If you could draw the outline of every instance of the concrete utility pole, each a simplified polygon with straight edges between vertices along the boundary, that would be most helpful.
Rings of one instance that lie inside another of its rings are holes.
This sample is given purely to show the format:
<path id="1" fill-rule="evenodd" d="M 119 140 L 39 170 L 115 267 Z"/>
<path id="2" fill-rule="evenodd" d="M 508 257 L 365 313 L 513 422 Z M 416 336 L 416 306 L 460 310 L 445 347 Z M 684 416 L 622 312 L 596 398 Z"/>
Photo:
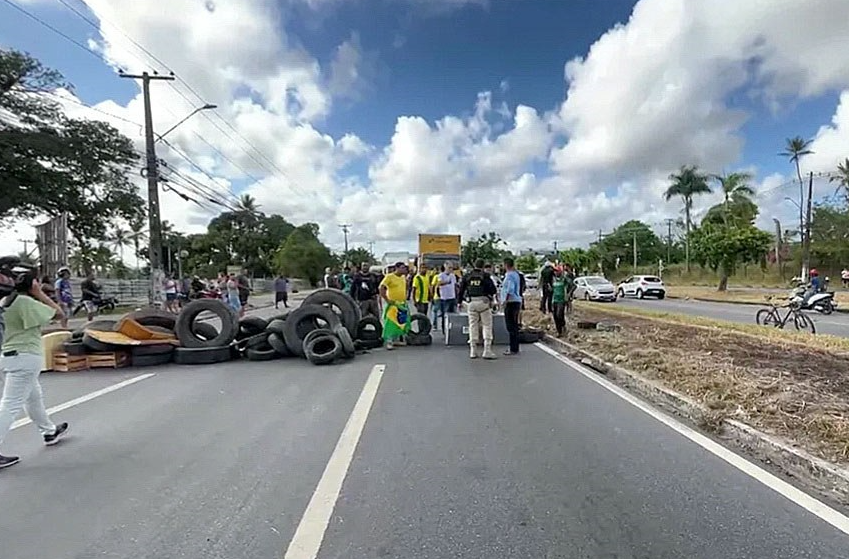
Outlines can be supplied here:
<path id="1" fill-rule="evenodd" d="M 776 239 L 774 251 L 775 255 L 775 261 L 780 271 L 781 269 L 780 252 L 782 240 L 782 233 L 780 221 L 776 218 L 773 218 L 776 228 Z"/>
<path id="2" fill-rule="evenodd" d="M 813 179 L 813 171 L 809 176 L 808 192 L 806 204 L 806 213 L 805 226 L 803 230 L 802 263 L 802 275 L 803 281 L 807 282 L 809 278 L 810 264 L 811 231 L 812 219 L 812 201 Z"/>
<path id="3" fill-rule="evenodd" d="M 666 218 L 667 232 L 667 258 L 666 260 L 667 264 L 671 262 L 671 256 L 672 234 L 672 225 L 674 220 L 670 218 Z"/>
<path id="4" fill-rule="evenodd" d="M 350 265 L 348 260 L 349 256 L 348 253 L 349 249 L 348 242 L 348 238 L 349 228 L 352 226 L 349 224 L 342 224 L 338 226 L 342 229 L 344 236 L 344 253 L 345 255 L 344 266 L 347 267 Z"/>
<path id="5" fill-rule="evenodd" d="M 632 232 L 633 238 L 633 273 L 636 274 L 637 272 L 638 257 L 637 240 L 636 230 Z"/>
<path id="6" fill-rule="evenodd" d="M 161 221 L 158 190 L 158 167 L 155 149 L 155 137 L 153 127 L 150 94 L 150 82 L 156 80 L 164 80 L 171 81 L 176 78 L 172 75 L 166 76 L 152 75 L 145 71 L 140 75 L 119 73 L 121 77 L 142 80 L 145 117 L 146 161 L 146 175 L 148 186 L 149 250 L 151 282 L 150 303 L 156 306 L 160 306 L 162 302 L 162 242 Z"/>

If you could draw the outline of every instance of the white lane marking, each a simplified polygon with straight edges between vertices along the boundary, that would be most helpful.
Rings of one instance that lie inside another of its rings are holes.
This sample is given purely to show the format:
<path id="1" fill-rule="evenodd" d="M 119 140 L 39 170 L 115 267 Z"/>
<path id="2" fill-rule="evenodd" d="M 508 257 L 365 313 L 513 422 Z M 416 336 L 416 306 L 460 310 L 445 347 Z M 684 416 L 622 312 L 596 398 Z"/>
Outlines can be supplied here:
<path id="1" fill-rule="evenodd" d="M 649 405 L 617 385 L 541 343 L 535 343 L 539 348 L 639 409 L 749 476 L 848 535 L 849 535 L 849 518 L 841 513 L 733 452 L 727 448 Z"/>
<path id="2" fill-rule="evenodd" d="M 372 370 L 353 409 L 349 418 L 297 528 L 283 559 L 315 559 L 318 553 L 349 467 L 380 385 L 385 369 L 385 365 L 375 365 Z"/>
<path id="3" fill-rule="evenodd" d="M 50 408 L 47 411 L 49 415 L 57 413 L 107 394 L 149 378 L 155 376 L 155 373 L 146 373 L 106 387 Z M 16 429 L 31 423 L 31 419 L 27 417 L 16 421 L 12 424 L 11 429 Z"/>

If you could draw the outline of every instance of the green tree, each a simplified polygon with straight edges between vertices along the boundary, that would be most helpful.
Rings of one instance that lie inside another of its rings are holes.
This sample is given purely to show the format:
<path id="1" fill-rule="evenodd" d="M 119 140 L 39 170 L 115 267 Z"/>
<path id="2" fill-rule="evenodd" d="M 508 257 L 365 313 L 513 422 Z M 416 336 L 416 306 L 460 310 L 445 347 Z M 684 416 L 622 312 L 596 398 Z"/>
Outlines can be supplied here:
<path id="1" fill-rule="evenodd" d="M 317 285 L 324 273 L 324 269 L 333 263 L 333 257 L 329 249 L 318 238 L 319 228 L 317 224 L 307 223 L 296 228 L 287 238 L 276 253 L 274 260 L 274 264 L 277 270 L 291 277 L 307 279 L 311 285 Z"/>
<path id="2" fill-rule="evenodd" d="M 515 268 L 524 273 L 536 273 L 540 266 L 539 259 L 532 253 L 519 256 L 515 261 Z"/>
<path id="3" fill-rule="evenodd" d="M 762 261 L 770 247 L 773 239 L 771 235 L 749 224 L 741 225 L 728 225 L 703 222 L 701 226 L 692 232 L 692 247 L 695 258 L 701 265 L 706 266 L 719 273 L 720 278 L 717 290 L 726 291 L 729 276 L 734 273 L 738 265 L 745 263 L 753 263 Z"/>
<path id="4" fill-rule="evenodd" d="M 754 190 L 750 187 L 748 183 L 751 179 L 751 174 L 742 172 L 737 172 L 726 175 L 713 175 L 718 182 L 723 196 L 723 204 L 725 208 L 725 217 L 727 222 L 730 217 L 731 205 L 732 201 L 742 201 L 746 200 L 751 202 L 751 198 L 754 194 Z"/>
<path id="5" fill-rule="evenodd" d="M 742 196 L 737 196 L 729 201 L 718 204 L 709 209 L 702 220 L 702 223 L 711 223 L 721 225 L 740 225 L 753 224 L 759 213 L 758 206 L 750 198 Z"/>
<path id="6" fill-rule="evenodd" d="M 809 147 L 813 140 L 806 140 L 799 136 L 786 139 L 785 148 L 779 155 L 786 157 L 793 164 L 795 168 L 800 189 L 799 208 L 799 217 L 800 231 L 804 231 L 804 220 L 803 209 L 805 205 L 804 184 L 801 173 L 801 157 L 815 153 Z"/>
<path id="7" fill-rule="evenodd" d="M 690 272 L 690 234 L 692 227 L 691 215 L 694 196 L 711 192 L 707 176 L 699 171 L 696 166 L 682 166 L 678 173 L 671 174 L 669 178 L 672 182 L 665 192 L 665 199 L 668 201 L 674 197 L 680 197 L 684 203 L 685 225 L 685 256 L 686 270 Z"/>
<path id="8" fill-rule="evenodd" d="M 355 248 L 351 248 L 347 253 L 343 253 L 340 262 L 344 263 L 347 260 L 352 268 L 355 268 L 364 263 L 371 265 L 376 264 L 377 261 L 372 253 L 362 247 L 357 247 Z"/>
<path id="9" fill-rule="evenodd" d="M 123 262 L 124 254 L 124 248 L 132 245 L 132 240 L 131 238 L 132 232 L 124 227 L 120 224 L 116 224 L 108 235 L 107 239 L 113 249 L 117 250 L 120 258 Z"/>
<path id="10" fill-rule="evenodd" d="M 839 204 L 817 204 L 813 209 L 811 255 L 816 265 L 836 272 L 849 264 L 849 205 L 844 201 Z"/>
<path id="11" fill-rule="evenodd" d="M 838 164 L 836 171 L 836 175 L 830 178 L 830 182 L 838 182 L 838 190 L 842 189 L 846 199 L 849 200 L 849 158 L 845 158 L 844 162 Z"/>
<path id="12" fill-rule="evenodd" d="M 650 226 L 638 220 L 630 220 L 615 228 L 613 232 L 604 237 L 601 243 L 596 243 L 596 249 L 603 255 L 604 267 L 609 269 L 617 266 L 617 258 L 619 266 L 625 266 L 633 261 L 634 240 L 636 236 L 637 254 L 637 265 L 656 264 L 659 259 L 665 257 L 665 247 L 660 239 L 652 230 Z"/>
<path id="13" fill-rule="evenodd" d="M 488 232 L 475 239 L 471 239 L 462 245 L 461 250 L 461 260 L 463 265 L 472 266 L 477 259 L 481 259 L 494 265 L 503 261 L 503 258 L 510 255 L 501 236 L 495 232 Z"/>
<path id="14" fill-rule="evenodd" d="M 105 122 L 66 118 L 57 103 L 50 100 L 45 93 L 68 85 L 57 72 L 45 68 L 34 58 L 14 50 L 0 50 L 0 111 L 12 116 L 0 120 L 0 217 L 31 218 L 42 215 L 55 216 L 67 211 L 69 229 L 77 239 L 104 239 L 111 224 L 134 218 L 143 212 L 144 203 L 129 178 L 138 158 L 131 141 Z"/>

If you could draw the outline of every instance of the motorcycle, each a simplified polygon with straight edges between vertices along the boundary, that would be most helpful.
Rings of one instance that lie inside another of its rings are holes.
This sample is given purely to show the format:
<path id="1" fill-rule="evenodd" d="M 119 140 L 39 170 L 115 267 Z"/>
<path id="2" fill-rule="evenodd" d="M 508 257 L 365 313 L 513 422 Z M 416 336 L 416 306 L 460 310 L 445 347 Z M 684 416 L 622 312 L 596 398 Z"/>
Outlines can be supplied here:
<path id="1" fill-rule="evenodd" d="M 112 311 L 116 308 L 119 302 L 116 296 L 110 295 L 103 295 L 94 300 L 97 307 L 97 312 Z M 84 303 L 79 303 L 72 313 L 72 316 L 77 315 L 79 311 L 84 308 Z"/>
<path id="2" fill-rule="evenodd" d="M 798 285 L 791 293 L 790 302 L 798 305 L 801 310 L 812 310 L 825 315 L 830 315 L 836 309 L 838 305 L 834 298 L 835 293 L 827 290 L 829 278 L 825 278 L 825 281 L 820 292 L 814 294 L 805 301 L 806 286 L 802 285 Z"/>

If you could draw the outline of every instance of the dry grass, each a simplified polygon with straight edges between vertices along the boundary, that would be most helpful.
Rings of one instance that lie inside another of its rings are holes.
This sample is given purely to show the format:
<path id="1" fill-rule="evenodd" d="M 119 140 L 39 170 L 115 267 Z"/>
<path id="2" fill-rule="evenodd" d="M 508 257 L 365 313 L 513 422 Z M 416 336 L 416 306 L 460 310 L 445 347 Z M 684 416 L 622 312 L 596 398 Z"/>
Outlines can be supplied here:
<path id="1" fill-rule="evenodd" d="M 778 298 L 785 297 L 790 290 L 777 291 L 765 289 L 751 289 L 743 290 L 731 288 L 727 291 L 721 292 L 711 287 L 676 285 L 667 286 L 668 296 L 680 298 L 701 299 L 727 302 L 750 303 L 763 303 L 769 295 Z M 835 291 L 835 300 L 842 306 L 849 306 L 849 292 L 841 291 Z"/>
<path id="2" fill-rule="evenodd" d="M 722 418 L 733 418 L 788 440 L 825 459 L 841 463 L 849 463 L 849 362 L 844 352 L 823 344 L 803 344 L 792 335 L 752 325 L 749 331 L 742 331 L 718 320 L 706 325 L 680 320 L 676 317 L 660 317 L 626 313 L 598 305 L 579 305 L 572 319 L 617 322 L 622 328 L 615 332 L 569 329 L 566 341 L 691 397 L 713 412 L 709 415 L 716 425 Z M 525 311 L 523 322 L 551 330 L 550 319 L 535 310 Z M 809 341 L 822 339 L 809 337 Z"/>

